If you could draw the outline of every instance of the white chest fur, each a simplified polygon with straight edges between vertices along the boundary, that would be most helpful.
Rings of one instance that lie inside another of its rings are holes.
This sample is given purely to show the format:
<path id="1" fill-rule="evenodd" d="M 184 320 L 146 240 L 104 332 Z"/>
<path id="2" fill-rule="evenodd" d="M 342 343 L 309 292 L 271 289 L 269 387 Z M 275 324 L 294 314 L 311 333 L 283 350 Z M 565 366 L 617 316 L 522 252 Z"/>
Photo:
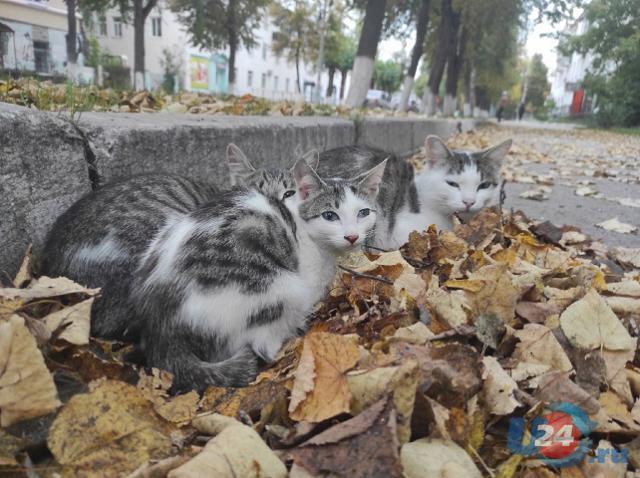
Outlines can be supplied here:
<path id="1" fill-rule="evenodd" d="M 268 360 L 275 356 L 285 340 L 294 336 L 299 328 L 304 327 L 307 315 L 312 311 L 315 304 L 323 297 L 335 271 L 335 256 L 328 251 L 318 247 L 305 232 L 302 227 L 298 227 L 298 270 L 281 272 L 265 291 L 258 293 L 246 293 L 237 283 L 213 290 L 203 290 L 193 285 L 189 286 L 179 314 L 179 320 L 193 328 L 204 333 L 211 333 L 218 337 L 221 347 L 221 355 L 230 355 L 248 345 L 259 355 Z M 264 324 L 248 327 L 249 318 L 264 309 L 276 306 L 282 304 L 282 313 L 279 318 Z"/>

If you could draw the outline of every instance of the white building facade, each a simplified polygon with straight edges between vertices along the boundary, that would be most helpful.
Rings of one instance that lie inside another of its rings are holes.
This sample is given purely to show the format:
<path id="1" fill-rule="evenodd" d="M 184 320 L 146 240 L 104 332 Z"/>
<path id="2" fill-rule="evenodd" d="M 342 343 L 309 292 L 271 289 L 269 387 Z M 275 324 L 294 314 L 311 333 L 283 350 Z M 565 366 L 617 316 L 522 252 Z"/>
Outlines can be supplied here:
<path id="1" fill-rule="evenodd" d="M 162 86 L 165 76 L 165 69 L 162 63 L 165 49 L 179 63 L 180 67 L 176 89 L 224 94 L 229 93 L 228 76 L 228 51 L 204 51 L 192 45 L 185 29 L 178 21 L 177 17 L 167 6 L 166 0 L 161 0 L 148 17 L 145 27 L 145 85 L 149 90 Z M 311 99 L 315 93 L 316 72 L 312 65 L 300 63 L 300 93 L 298 92 L 296 66 L 272 52 L 273 34 L 278 30 L 266 14 L 255 34 L 256 44 L 252 49 L 240 48 L 236 54 L 236 81 L 234 95 L 250 94 L 275 100 L 290 99 Z M 112 8 L 104 18 L 94 21 L 93 32 L 103 50 L 122 59 L 124 65 L 130 68 L 133 76 L 134 54 L 134 26 L 123 23 L 118 10 Z M 321 95 L 326 91 L 328 77 L 325 72 L 322 78 Z M 335 92 L 339 87 L 339 74 L 334 79 Z M 335 96 L 325 101 L 336 102 Z"/>
<path id="2" fill-rule="evenodd" d="M 583 82 L 588 72 L 592 67 L 593 58 L 591 54 L 583 55 L 574 53 L 569 57 L 558 54 L 556 67 L 552 75 L 551 89 L 550 93 L 555 103 L 555 109 L 553 113 L 560 116 L 579 115 L 588 112 L 590 105 L 583 87 Z M 574 36 L 584 34 L 589 27 L 587 20 L 581 17 L 565 29 L 564 33 Z"/>
<path id="3" fill-rule="evenodd" d="M 0 0 L 0 68 L 35 73 L 42 76 L 66 75 L 66 56 L 67 16 L 66 3 L 62 0 L 39 1 L 35 0 Z"/>

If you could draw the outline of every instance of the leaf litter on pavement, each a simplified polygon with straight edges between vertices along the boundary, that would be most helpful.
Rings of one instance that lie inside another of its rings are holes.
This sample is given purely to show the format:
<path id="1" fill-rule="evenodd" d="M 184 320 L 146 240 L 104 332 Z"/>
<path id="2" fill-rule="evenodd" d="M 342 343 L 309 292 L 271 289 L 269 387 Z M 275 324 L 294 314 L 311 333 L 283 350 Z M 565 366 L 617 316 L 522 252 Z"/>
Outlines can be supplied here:
<path id="1" fill-rule="evenodd" d="M 267 477 L 291 476 L 524 477 L 623 476 L 640 464 L 640 356 L 637 352 L 640 314 L 640 248 L 608 248 L 573 227 L 531 221 L 519 212 L 509 214 L 489 209 L 450 231 L 415 231 L 400 250 L 384 252 L 373 249 L 346 257 L 323 301 L 316 307 L 307 334 L 287 342 L 274 362 L 247 388 L 209 387 L 201 396 L 194 392 L 170 396 L 171 374 L 127 362 L 132 346 L 89 337 L 90 303 L 100 290 L 86 288 L 64 278 L 31 277 L 28 255 L 11 288 L 0 288 L 0 471 L 19 476 L 148 477 L 244 476 Z M 630 464 L 583 464 L 559 470 L 511 452 L 506 445 L 510 418 L 523 416 L 529 424 L 555 402 L 579 403 L 595 424 L 593 447 L 627 449 Z M 480 149 L 490 143 L 482 133 L 454 137 L 454 142 Z M 530 184 L 549 186 L 548 177 L 532 177 Z"/>
<path id="2" fill-rule="evenodd" d="M 505 215 L 486 209 L 468 223 L 456 226 L 452 232 L 430 229 L 413 235 L 400 251 L 358 253 L 346 259 L 331 289 L 314 314 L 308 334 L 287 343 L 276 360 L 248 388 L 210 388 L 203 394 L 170 395 L 171 376 L 165 372 L 135 367 L 125 361 L 128 345 L 96 340 L 85 335 L 91 299 L 97 292 L 62 278 L 25 279 L 22 288 L 0 289 L 0 441 L 7 451 L 0 455 L 0 469 L 17 473 L 38 470 L 42 475 L 75 476 L 327 476 L 526 476 L 543 465 L 512 454 L 507 448 L 507 430 L 510 417 L 525 416 L 529 421 L 543 413 L 546 405 L 560 400 L 579 403 L 615 447 L 625 447 L 637 454 L 632 438 L 640 436 L 640 363 L 637 357 L 638 321 L 640 317 L 640 249 L 609 250 L 585 237 L 575 244 L 560 244 L 567 231 L 533 223 L 520 213 Z M 574 476 L 545 467 L 544 476 Z M 624 476 L 625 467 L 608 470 L 609 476 Z"/>

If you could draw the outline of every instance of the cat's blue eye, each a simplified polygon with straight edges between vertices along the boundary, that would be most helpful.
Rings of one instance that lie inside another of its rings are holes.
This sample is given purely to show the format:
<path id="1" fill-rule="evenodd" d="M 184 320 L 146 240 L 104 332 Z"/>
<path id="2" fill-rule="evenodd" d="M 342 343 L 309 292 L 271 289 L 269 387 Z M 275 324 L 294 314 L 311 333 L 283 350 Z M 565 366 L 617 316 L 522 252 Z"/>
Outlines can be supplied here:
<path id="1" fill-rule="evenodd" d="M 284 193 L 283 198 L 284 199 L 286 199 L 294 195 L 295 194 L 295 190 L 288 190 Z"/>
<path id="2" fill-rule="evenodd" d="M 369 216 L 370 212 L 370 209 L 368 208 L 363 208 L 365 209 L 361 209 L 358 213 L 358 218 L 363 218 Z"/>
<path id="3" fill-rule="evenodd" d="M 453 181 L 446 181 L 447 184 L 452 187 L 459 188 L 459 184 Z"/>
<path id="4" fill-rule="evenodd" d="M 326 211 L 321 214 L 324 219 L 328 221 L 335 221 L 339 219 L 339 217 L 335 212 L 331 211 Z"/>
<path id="5" fill-rule="evenodd" d="M 484 189 L 486 189 L 494 185 L 490 182 L 484 182 L 480 184 L 477 189 L 479 190 Z"/>

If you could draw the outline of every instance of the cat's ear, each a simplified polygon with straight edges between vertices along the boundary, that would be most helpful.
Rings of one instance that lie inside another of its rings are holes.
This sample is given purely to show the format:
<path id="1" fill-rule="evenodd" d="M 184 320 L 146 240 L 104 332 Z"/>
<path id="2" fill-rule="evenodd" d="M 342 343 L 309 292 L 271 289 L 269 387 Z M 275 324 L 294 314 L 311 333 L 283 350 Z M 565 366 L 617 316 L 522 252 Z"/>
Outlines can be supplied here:
<path id="1" fill-rule="evenodd" d="M 451 152 L 442 139 L 434 135 L 429 135 L 425 141 L 425 151 L 428 164 L 433 167 L 435 165 L 446 161 L 452 154 Z"/>
<path id="2" fill-rule="evenodd" d="M 504 158 L 508 152 L 512 144 L 512 140 L 509 139 L 499 144 L 486 150 L 481 153 L 482 157 L 489 160 L 493 162 L 501 163 Z"/>
<path id="3" fill-rule="evenodd" d="M 246 179 L 257 170 L 254 167 L 239 147 L 232 143 L 228 145 L 226 152 L 228 168 L 229 168 L 231 185 L 234 186 L 244 184 Z"/>
<path id="4" fill-rule="evenodd" d="M 319 164 L 320 158 L 318 150 L 312 149 L 305 153 L 295 156 L 302 159 L 313 169 L 316 170 Z"/>
<path id="5" fill-rule="evenodd" d="M 358 183 L 357 186 L 359 192 L 365 194 L 371 201 L 375 201 L 383 178 L 388 158 L 364 174 Z"/>
<path id="6" fill-rule="evenodd" d="M 311 194 L 320 190 L 325 184 L 304 159 L 299 159 L 293 167 L 291 171 L 294 177 L 301 199 L 306 200 Z"/>

